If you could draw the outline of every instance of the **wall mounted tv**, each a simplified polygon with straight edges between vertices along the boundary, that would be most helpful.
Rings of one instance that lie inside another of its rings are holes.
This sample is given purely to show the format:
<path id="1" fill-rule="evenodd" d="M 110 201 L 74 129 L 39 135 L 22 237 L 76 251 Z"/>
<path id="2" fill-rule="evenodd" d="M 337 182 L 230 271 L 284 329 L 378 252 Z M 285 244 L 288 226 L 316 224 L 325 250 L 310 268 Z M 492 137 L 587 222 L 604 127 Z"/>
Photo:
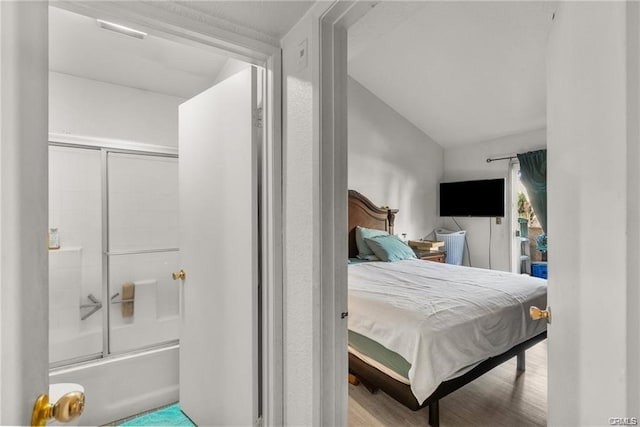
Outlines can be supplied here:
<path id="1" fill-rule="evenodd" d="M 505 179 L 491 179 L 489 180 L 481 180 L 440 183 L 440 216 L 445 217 L 465 216 L 468 217 L 503 217 L 505 210 Z"/>

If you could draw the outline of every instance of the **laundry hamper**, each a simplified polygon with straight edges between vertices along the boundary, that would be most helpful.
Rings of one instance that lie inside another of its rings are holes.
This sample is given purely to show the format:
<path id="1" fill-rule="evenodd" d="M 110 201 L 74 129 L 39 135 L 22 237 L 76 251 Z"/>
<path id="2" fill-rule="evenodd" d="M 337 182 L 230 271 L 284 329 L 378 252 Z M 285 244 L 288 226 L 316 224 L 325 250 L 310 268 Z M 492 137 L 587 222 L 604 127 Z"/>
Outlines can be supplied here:
<path id="1" fill-rule="evenodd" d="M 466 231 L 465 230 L 455 231 L 444 229 L 436 229 L 436 239 L 444 242 L 444 249 L 446 252 L 446 263 L 457 265 L 462 265 Z"/>

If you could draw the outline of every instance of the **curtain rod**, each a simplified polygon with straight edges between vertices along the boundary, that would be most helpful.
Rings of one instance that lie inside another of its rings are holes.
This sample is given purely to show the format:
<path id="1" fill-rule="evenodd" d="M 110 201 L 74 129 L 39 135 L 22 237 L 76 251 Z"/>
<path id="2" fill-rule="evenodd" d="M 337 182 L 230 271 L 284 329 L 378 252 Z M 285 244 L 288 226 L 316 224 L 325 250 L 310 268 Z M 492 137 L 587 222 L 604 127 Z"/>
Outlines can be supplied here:
<path id="1" fill-rule="evenodd" d="M 515 159 L 518 157 L 516 156 L 507 156 L 509 157 L 491 158 L 487 158 L 486 161 L 488 163 L 490 163 L 494 161 L 503 160 L 508 160 Z"/>

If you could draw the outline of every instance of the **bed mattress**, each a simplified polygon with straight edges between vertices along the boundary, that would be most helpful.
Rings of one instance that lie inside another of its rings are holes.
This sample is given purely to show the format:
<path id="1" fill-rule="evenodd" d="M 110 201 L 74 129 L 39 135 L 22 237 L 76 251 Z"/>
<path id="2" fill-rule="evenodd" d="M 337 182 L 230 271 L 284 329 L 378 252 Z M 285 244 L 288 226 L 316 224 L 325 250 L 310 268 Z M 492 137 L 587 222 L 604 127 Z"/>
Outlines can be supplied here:
<path id="1" fill-rule="evenodd" d="M 400 355 L 388 349 L 375 341 L 368 338 L 353 331 L 348 330 L 348 351 L 371 366 L 372 366 L 394 379 L 403 383 L 409 385 L 408 374 L 411 367 L 410 363 Z"/>
<path id="2" fill-rule="evenodd" d="M 460 375 L 488 358 L 504 352 L 516 345 L 544 331 L 547 323 L 531 321 L 528 312 L 531 305 L 546 307 L 546 280 L 510 273 L 416 260 L 405 260 L 392 263 L 377 262 L 349 265 L 349 330 L 381 345 L 391 352 L 396 353 L 409 364 L 408 377 L 412 391 L 418 402 L 422 403 L 442 382 Z"/>

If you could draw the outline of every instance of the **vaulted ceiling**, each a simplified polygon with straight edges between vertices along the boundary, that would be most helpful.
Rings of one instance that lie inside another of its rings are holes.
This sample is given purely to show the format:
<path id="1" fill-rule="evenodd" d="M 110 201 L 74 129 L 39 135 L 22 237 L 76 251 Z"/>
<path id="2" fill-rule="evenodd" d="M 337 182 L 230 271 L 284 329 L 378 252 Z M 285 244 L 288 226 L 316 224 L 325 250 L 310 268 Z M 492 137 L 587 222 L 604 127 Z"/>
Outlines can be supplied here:
<path id="1" fill-rule="evenodd" d="M 447 147 L 478 142 L 541 128 L 546 125 L 546 44 L 556 3 L 548 2 L 381 2 L 349 29 L 349 74 L 364 86 L 442 146 Z"/>

